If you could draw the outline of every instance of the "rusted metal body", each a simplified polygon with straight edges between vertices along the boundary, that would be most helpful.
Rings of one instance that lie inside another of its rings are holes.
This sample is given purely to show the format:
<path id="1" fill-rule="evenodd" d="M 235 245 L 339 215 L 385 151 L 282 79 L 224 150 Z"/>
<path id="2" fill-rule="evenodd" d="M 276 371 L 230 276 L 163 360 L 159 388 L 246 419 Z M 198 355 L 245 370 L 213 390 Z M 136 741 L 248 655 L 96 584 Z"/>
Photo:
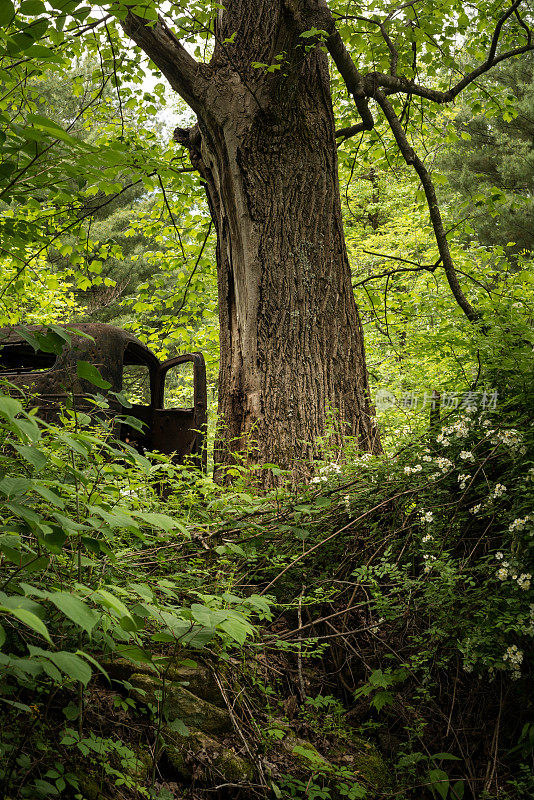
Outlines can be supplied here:
<path id="1" fill-rule="evenodd" d="M 86 412 L 94 408 L 87 398 L 99 391 L 89 382 L 80 378 L 77 373 L 77 361 L 85 361 L 97 367 L 103 379 L 111 384 L 110 392 L 124 392 L 126 372 L 138 370 L 142 378 L 136 399 L 131 408 L 124 408 L 112 394 L 108 398 L 111 414 L 128 414 L 144 423 L 142 433 L 121 423 L 119 437 L 141 450 L 154 450 L 173 455 L 179 464 L 190 455 L 199 467 L 206 469 L 205 435 L 207 420 L 207 401 L 205 363 L 201 353 L 187 353 L 161 363 L 151 351 L 131 333 L 110 325 L 97 323 L 92 324 L 75 324 L 66 329 L 70 342 L 64 344 L 59 354 L 35 350 L 22 335 L 23 331 L 32 336 L 47 334 L 47 326 L 28 325 L 0 329 L 0 375 L 16 386 L 28 392 L 34 399 L 41 417 L 48 421 L 55 421 L 61 408 L 72 398 L 77 408 Z M 193 370 L 193 402 L 191 407 L 165 407 L 166 384 L 175 369 L 190 362 Z M 79 330 L 83 336 L 70 333 L 69 329 Z"/>

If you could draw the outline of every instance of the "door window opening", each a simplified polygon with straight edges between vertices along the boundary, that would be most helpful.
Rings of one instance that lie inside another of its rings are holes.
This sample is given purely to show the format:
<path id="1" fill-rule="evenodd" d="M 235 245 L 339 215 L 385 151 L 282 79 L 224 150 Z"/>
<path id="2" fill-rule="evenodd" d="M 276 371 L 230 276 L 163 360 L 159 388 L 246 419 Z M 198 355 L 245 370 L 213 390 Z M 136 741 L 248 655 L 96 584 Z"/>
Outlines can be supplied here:
<path id="1" fill-rule="evenodd" d="M 128 345 L 124 353 L 122 379 L 122 391 L 129 402 L 135 405 L 150 406 L 151 404 L 152 389 L 151 372 L 150 366 L 134 346 Z"/>
<path id="2" fill-rule="evenodd" d="M 163 409 L 182 408 L 187 408 L 192 409 L 194 406 L 194 366 L 192 362 L 188 361 L 171 367 L 166 373 L 164 386 Z"/>

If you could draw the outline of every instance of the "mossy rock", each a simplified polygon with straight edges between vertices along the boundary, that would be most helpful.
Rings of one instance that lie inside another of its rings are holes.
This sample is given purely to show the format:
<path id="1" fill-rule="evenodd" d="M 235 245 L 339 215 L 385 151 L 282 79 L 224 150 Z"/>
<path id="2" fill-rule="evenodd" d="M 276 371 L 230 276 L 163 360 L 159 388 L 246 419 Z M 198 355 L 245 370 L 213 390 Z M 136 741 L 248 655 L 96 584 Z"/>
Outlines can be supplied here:
<path id="1" fill-rule="evenodd" d="M 219 686 L 216 681 L 213 674 L 209 668 L 204 666 L 190 667 L 182 665 L 170 666 L 167 674 L 167 678 L 174 683 L 187 684 L 183 687 L 198 697 L 214 705 L 221 707 L 225 707 L 225 702 L 222 696 Z"/>
<path id="2" fill-rule="evenodd" d="M 85 800 L 111 800 L 110 796 L 103 791 L 99 782 L 89 775 L 85 773 L 77 772 L 76 777 L 78 781 L 79 789 L 81 794 Z"/>
<path id="3" fill-rule="evenodd" d="M 393 787 L 393 776 L 390 768 L 376 747 L 371 743 L 354 735 L 351 739 L 351 744 L 350 755 L 353 760 L 351 766 L 368 789 L 370 800 L 373 796 L 373 790 L 375 790 L 377 796 L 382 797 L 386 791 Z"/>
<path id="4" fill-rule="evenodd" d="M 330 788 L 332 800 L 342 800 L 336 789 L 336 783 L 359 783 L 367 790 L 367 799 L 382 798 L 392 787 L 392 776 L 388 766 L 375 747 L 371 743 L 357 737 L 352 737 L 345 748 L 342 743 L 329 751 L 327 757 L 321 754 L 313 744 L 289 732 L 280 743 L 293 762 L 297 773 L 319 773 Z"/>
<path id="5" fill-rule="evenodd" d="M 135 755 L 137 759 L 137 764 L 129 767 L 122 766 L 123 770 L 131 777 L 141 782 L 145 780 L 149 774 L 152 767 L 152 755 L 139 746 L 135 748 Z"/>
<path id="6" fill-rule="evenodd" d="M 225 703 L 218 684 L 211 670 L 201 663 L 196 666 L 186 666 L 178 662 L 169 667 L 166 673 L 166 681 L 174 683 L 185 684 L 185 688 L 197 696 L 217 706 L 224 707 Z M 102 662 L 103 667 L 111 678 L 119 680 L 129 680 L 133 674 L 141 674 L 157 677 L 158 673 L 151 663 L 135 663 L 123 658 L 115 658 L 111 660 Z"/>
<path id="7" fill-rule="evenodd" d="M 195 728 L 207 733 L 221 733 L 230 732 L 233 728 L 231 719 L 228 712 L 202 699 L 180 685 L 170 682 L 166 682 L 165 717 L 170 720 L 180 719 L 189 727 Z M 157 705 L 156 692 L 162 691 L 162 683 L 160 679 L 151 675 L 136 673 L 130 676 L 130 682 L 134 688 L 131 693 L 134 698 L 146 704 Z"/>
<path id="8" fill-rule="evenodd" d="M 296 762 L 308 768 L 313 764 L 317 764 L 319 768 L 331 769 L 332 765 L 324 756 L 320 754 L 313 744 L 296 736 L 289 731 L 286 736 L 281 741 L 282 747 Z"/>
<path id="9" fill-rule="evenodd" d="M 224 782 L 233 783 L 248 783 L 255 778 L 255 770 L 253 764 L 239 755 L 230 747 L 202 731 L 191 727 L 188 736 L 179 736 L 167 726 L 163 726 L 162 731 L 165 744 L 165 755 L 169 765 L 181 779 L 186 780 L 194 779 L 209 782 L 210 773 L 215 772 Z M 199 776 L 199 766 L 201 766 L 205 774 Z"/>

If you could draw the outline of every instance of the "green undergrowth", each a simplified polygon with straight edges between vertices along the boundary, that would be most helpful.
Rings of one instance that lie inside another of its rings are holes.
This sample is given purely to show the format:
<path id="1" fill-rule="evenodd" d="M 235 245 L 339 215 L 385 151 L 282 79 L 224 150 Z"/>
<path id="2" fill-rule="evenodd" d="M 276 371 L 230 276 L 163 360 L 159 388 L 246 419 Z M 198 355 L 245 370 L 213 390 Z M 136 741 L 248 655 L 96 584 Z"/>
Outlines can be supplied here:
<path id="1" fill-rule="evenodd" d="M 236 468 L 231 487 L 218 486 L 211 478 L 159 455 L 146 458 L 113 438 L 113 425 L 67 409 L 60 425 L 43 424 L 16 396 L 0 396 L 1 701 L 5 718 L 0 735 L 2 798 L 276 797 L 315 798 L 528 798 L 533 792 L 532 761 L 534 729 L 530 688 L 534 607 L 532 592 L 534 461 L 528 403 L 510 392 L 510 401 L 487 411 L 468 404 L 442 415 L 441 423 L 390 456 L 355 454 L 353 444 L 315 464 L 312 479 L 296 488 L 288 483 L 267 494 L 254 490 L 254 471 Z"/>

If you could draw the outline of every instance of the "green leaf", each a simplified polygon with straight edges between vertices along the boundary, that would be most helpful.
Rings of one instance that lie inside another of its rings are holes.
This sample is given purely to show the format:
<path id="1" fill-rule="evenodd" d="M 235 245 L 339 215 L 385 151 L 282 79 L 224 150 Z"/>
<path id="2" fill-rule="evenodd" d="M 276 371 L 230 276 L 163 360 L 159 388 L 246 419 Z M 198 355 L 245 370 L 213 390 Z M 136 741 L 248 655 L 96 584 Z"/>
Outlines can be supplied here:
<path id="1" fill-rule="evenodd" d="M 140 519 L 156 528 L 159 528 L 167 532 L 174 530 L 177 526 L 177 523 L 169 516 L 163 513 L 151 512 L 135 512 L 135 515 Z"/>
<path id="2" fill-rule="evenodd" d="M 192 604 L 190 609 L 192 618 L 201 625 L 208 626 L 212 625 L 212 619 L 213 615 L 211 610 L 206 606 L 200 604 Z"/>
<path id="3" fill-rule="evenodd" d="M 90 383 L 104 390 L 107 390 L 111 388 L 111 383 L 102 378 L 97 368 L 93 365 L 86 361 L 81 360 L 77 362 L 77 375 L 82 379 L 86 380 Z"/>
<path id="4" fill-rule="evenodd" d="M 0 482 L 0 492 L 10 498 L 20 497 L 20 496 L 25 494 L 31 486 L 31 482 L 27 478 L 5 476 Z"/>
<path id="5" fill-rule="evenodd" d="M 19 8 L 19 12 L 25 15 L 34 16 L 46 13 L 46 8 L 42 0 L 23 0 Z"/>
<path id="6" fill-rule="evenodd" d="M 71 436 L 67 434 L 65 434 L 63 430 L 57 430 L 57 437 L 69 447 L 69 448 L 83 457 L 87 457 L 89 451 L 87 446 Z"/>
<path id="7" fill-rule="evenodd" d="M 235 617 L 231 617 L 220 623 L 217 627 L 222 630 L 236 642 L 239 644 L 243 644 L 248 636 L 254 634 L 254 627 L 243 619 L 239 619 Z"/>
<path id="8" fill-rule="evenodd" d="M 46 556 L 41 556 L 40 558 L 34 559 L 34 556 L 30 556 L 32 560 L 28 559 L 24 566 L 25 566 L 25 574 L 27 575 L 43 570 L 49 566 L 49 558 Z"/>
<path id="9" fill-rule="evenodd" d="M 46 656 L 68 677 L 87 685 L 92 675 L 91 667 L 80 657 L 72 653 L 64 651 L 54 652 L 46 652 Z"/>
<path id="10" fill-rule="evenodd" d="M 14 18 L 15 14 L 15 10 L 13 5 L 12 0 L 3 0 L 0 4 L 0 26 L 5 26 L 11 22 Z"/>
<path id="11" fill-rule="evenodd" d="M 28 713 L 32 713 L 32 709 L 28 705 L 14 701 L 9 700 L 5 698 L 0 698 L 0 702 L 1 701 L 17 709 Z"/>
<path id="12" fill-rule="evenodd" d="M 12 615 L 35 632 L 41 635 L 51 644 L 53 644 L 48 631 L 42 620 L 26 608 L 9 608 L 5 606 L 0 606 L 0 612 Z"/>
<path id="13" fill-rule="evenodd" d="M 51 552 L 51 553 L 56 554 L 60 553 L 64 545 L 67 538 L 66 534 L 60 526 L 53 525 L 50 533 L 44 533 L 43 535 L 39 535 L 39 542 Z"/>
<path id="14" fill-rule="evenodd" d="M 37 493 L 51 504 L 60 508 L 64 508 L 65 504 L 63 500 L 54 492 L 48 488 L 39 483 L 35 483 L 32 487 Z"/>
<path id="15" fill-rule="evenodd" d="M 5 630 L 1 624 L 0 626 L 0 648 L 2 647 L 5 642 L 6 638 L 6 635 Z"/>
<path id="16" fill-rule="evenodd" d="M 78 706 L 71 702 L 67 706 L 62 709 L 62 711 L 67 720 L 71 721 L 76 720 L 79 716 L 79 710 Z"/>
<path id="17" fill-rule="evenodd" d="M 18 414 L 22 412 L 22 405 L 18 400 L 4 395 L 0 395 L 0 414 L 1 414 L 10 420 L 13 420 Z"/>
<path id="18" fill-rule="evenodd" d="M 141 648 L 135 645 L 117 645 L 115 652 L 133 662 L 146 663 L 152 663 L 152 658 L 150 654 Z"/>
<path id="19" fill-rule="evenodd" d="M 437 753 L 432 756 L 433 761 L 434 760 L 442 760 L 458 761 L 462 760 L 458 757 L 449 753 L 444 752 L 442 753 Z"/>
<path id="20" fill-rule="evenodd" d="M 100 598 L 101 605 L 114 611 L 121 617 L 126 617 L 133 619 L 129 611 L 122 601 L 117 598 L 105 589 L 99 589 L 95 596 L 96 601 Z"/>
<path id="21" fill-rule="evenodd" d="M 271 781 L 270 786 L 277 800 L 281 800 L 282 796 L 283 798 L 282 792 L 278 786 L 278 785 Z"/>
<path id="22" fill-rule="evenodd" d="M 167 724 L 167 727 L 174 732 L 178 733 L 181 736 L 185 737 L 189 736 L 189 730 L 186 724 L 180 719 L 176 719 L 171 722 Z"/>
<path id="23" fill-rule="evenodd" d="M 372 705 L 379 711 L 386 705 L 392 705 L 394 701 L 393 695 L 387 691 L 380 691 L 376 693 L 371 702 L 371 706 Z"/>
<path id="24" fill-rule="evenodd" d="M 15 444 L 14 447 L 19 454 L 29 463 L 34 467 L 36 471 L 40 471 L 44 467 L 48 460 L 46 455 L 37 449 L 35 445 L 26 446 L 26 445 Z"/>
<path id="25" fill-rule="evenodd" d="M 302 38 L 311 38 L 319 35 L 322 36 L 327 36 L 326 31 L 313 27 L 308 30 L 301 33 L 300 36 Z"/>
<path id="26" fill-rule="evenodd" d="M 447 797 L 449 789 L 449 777 L 443 770 L 435 769 L 429 771 L 428 776 L 432 791 L 437 793 L 445 800 Z"/>
<path id="27" fill-rule="evenodd" d="M 99 614 L 87 606 L 85 602 L 75 595 L 64 592 L 49 593 L 49 600 L 67 617 L 90 635 L 93 628 L 100 618 Z"/>

